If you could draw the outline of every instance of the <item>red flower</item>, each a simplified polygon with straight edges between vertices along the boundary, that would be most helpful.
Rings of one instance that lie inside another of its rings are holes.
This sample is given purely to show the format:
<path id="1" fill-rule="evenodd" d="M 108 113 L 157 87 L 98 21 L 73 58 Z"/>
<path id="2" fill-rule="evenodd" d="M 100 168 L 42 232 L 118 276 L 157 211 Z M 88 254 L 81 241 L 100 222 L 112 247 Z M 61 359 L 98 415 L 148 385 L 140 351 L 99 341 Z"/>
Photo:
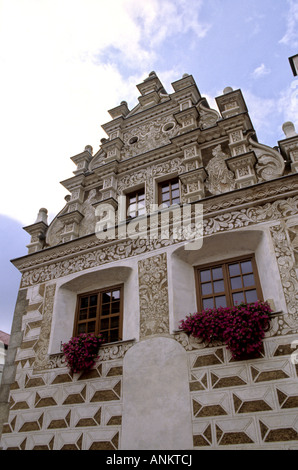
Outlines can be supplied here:
<path id="1" fill-rule="evenodd" d="M 98 356 L 98 350 L 103 341 L 102 335 L 98 335 L 83 333 L 76 337 L 72 337 L 69 342 L 62 345 L 62 349 L 68 366 L 72 372 L 79 372 L 83 370 L 90 369 L 94 364 Z"/>
<path id="2" fill-rule="evenodd" d="M 241 359 L 257 357 L 260 355 L 262 348 L 262 342 L 266 331 L 269 329 L 271 308 L 267 302 L 261 302 L 259 301 L 251 304 L 242 304 L 232 307 L 204 310 L 201 312 L 187 316 L 186 319 L 181 321 L 180 329 L 193 336 L 201 339 L 208 344 L 215 341 L 225 342 L 234 359 Z"/>

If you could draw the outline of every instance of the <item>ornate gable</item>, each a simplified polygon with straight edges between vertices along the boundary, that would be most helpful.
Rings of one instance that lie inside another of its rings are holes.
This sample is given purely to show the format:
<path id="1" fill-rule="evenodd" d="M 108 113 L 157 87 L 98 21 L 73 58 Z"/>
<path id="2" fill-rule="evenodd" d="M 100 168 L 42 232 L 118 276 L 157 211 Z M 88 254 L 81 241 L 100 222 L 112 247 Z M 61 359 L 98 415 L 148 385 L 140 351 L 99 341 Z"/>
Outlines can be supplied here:
<path id="1" fill-rule="evenodd" d="M 182 78 L 172 83 L 173 93 L 167 93 L 155 72 L 151 72 L 147 78 L 137 86 L 140 93 L 137 104 L 131 111 L 125 101 L 108 111 L 113 119 L 102 126 L 108 137 L 101 139 L 99 150 L 94 154 L 91 146 L 86 146 L 84 151 L 70 158 L 76 165 L 75 175 L 61 183 L 70 193 L 66 198 L 66 205 L 49 226 L 43 226 L 41 238 L 30 243 L 29 252 L 52 246 L 94 233 L 96 222 L 95 212 L 97 207 L 109 201 L 117 211 L 119 198 L 143 186 L 146 209 L 150 214 L 150 205 L 158 203 L 157 186 L 160 181 L 175 177 L 179 179 L 180 204 L 189 203 L 259 184 L 297 171 L 296 158 L 298 139 L 296 132 L 285 127 L 288 134 L 278 149 L 269 147 L 258 142 L 241 90 L 234 90 L 228 86 L 216 100 L 218 111 L 210 108 L 206 98 L 202 97 L 192 76 L 185 73 Z M 26 228 L 36 238 L 34 224 Z M 123 212 L 118 221 L 123 221 L 127 218 Z"/>

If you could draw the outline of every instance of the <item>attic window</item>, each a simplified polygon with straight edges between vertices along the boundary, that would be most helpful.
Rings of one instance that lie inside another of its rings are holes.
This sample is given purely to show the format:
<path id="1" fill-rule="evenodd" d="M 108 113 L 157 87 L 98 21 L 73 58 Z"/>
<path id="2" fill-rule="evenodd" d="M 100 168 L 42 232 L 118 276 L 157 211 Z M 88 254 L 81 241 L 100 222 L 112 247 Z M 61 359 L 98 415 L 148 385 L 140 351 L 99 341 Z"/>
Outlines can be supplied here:
<path id="1" fill-rule="evenodd" d="M 162 132 L 168 132 L 174 128 L 175 124 L 174 122 L 171 122 L 167 123 L 164 125 L 162 130 L 164 131 Z"/>
<path id="2" fill-rule="evenodd" d="M 131 145 L 135 144 L 138 140 L 138 138 L 139 137 L 135 136 L 133 137 L 129 140 L 129 144 Z"/>

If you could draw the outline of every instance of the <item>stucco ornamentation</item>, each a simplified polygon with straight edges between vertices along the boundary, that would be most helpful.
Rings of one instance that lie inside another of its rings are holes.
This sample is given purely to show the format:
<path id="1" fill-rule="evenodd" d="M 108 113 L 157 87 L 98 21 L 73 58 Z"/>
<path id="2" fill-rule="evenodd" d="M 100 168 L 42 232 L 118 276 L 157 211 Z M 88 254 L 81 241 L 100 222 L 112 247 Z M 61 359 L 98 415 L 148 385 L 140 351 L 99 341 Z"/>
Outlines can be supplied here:
<path id="1" fill-rule="evenodd" d="M 51 330 L 52 316 L 54 303 L 54 299 L 56 287 L 55 283 L 45 286 L 44 302 L 43 307 L 43 314 L 40 333 L 38 341 L 35 347 L 36 355 L 34 365 L 34 369 L 37 370 L 42 369 L 47 366 L 48 360 L 48 349 Z"/>
<path id="2" fill-rule="evenodd" d="M 179 130 L 179 125 L 174 125 L 173 127 L 166 131 L 166 124 L 176 123 L 171 114 L 169 116 L 157 118 L 133 128 L 129 131 L 124 133 L 123 137 L 124 145 L 122 151 L 122 159 L 129 158 L 170 143 L 170 138 L 178 134 Z"/>
<path id="3" fill-rule="evenodd" d="M 148 252 L 180 242 L 177 240 L 173 240 L 171 226 L 169 239 L 155 240 L 137 239 L 115 240 L 115 243 L 105 243 L 94 245 L 92 251 L 80 252 L 80 246 L 77 247 L 79 254 L 71 253 L 68 259 L 57 260 L 54 262 L 46 264 L 42 267 L 30 268 L 23 272 L 21 287 L 25 287 L 54 279 L 111 262 Z M 204 218 L 204 235 L 211 235 L 216 233 L 244 227 L 297 214 L 298 210 L 298 196 L 280 200 L 257 206 L 229 212 L 219 215 L 213 217 L 211 216 Z"/>
<path id="4" fill-rule="evenodd" d="M 167 258 L 166 253 L 162 253 L 162 254 L 141 260 L 138 264 L 139 274 L 139 287 L 140 309 L 140 336 L 144 337 L 156 334 L 162 334 L 169 333 L 169 317 L 168 294 L 167 265 Z"/>
<path id="5" fill-rule="evenodd" d="M 206 181 L 206 186 L 210 193 L 215 195 L 223 193 L 235 189 L 236 183 L 234 178 L 234 174 L 228 168 L 225 161 L 228 157 L 222 150 L 220 145 L 219 145 L 213 149 L 212 153 L 213 157 L 207 164 L 206 169 L 208 173 L 208 177 Z"/>
<path id="6" fill-rule="evenodd" d="M 295 268 L 295 259 L 293 247 L 288 236 L 287 230 L 283 223 L 280 225 L 274 225 L 270 230 L 273 241 L 282 284 L 288 309 L 289 321 L 290 326 L 294 326 L 298 327 L 298 280 Z"/>

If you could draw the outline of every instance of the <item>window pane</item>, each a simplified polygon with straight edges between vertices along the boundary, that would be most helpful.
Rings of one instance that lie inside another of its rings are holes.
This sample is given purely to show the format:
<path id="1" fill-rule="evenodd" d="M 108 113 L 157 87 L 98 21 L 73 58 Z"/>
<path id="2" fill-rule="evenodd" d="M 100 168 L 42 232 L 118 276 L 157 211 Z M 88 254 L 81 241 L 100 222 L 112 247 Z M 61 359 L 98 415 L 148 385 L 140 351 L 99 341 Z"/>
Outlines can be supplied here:
<path id="1" fill-rule="evenodd" d="M 138 215 L 144 215 L 145 213 L 145 207 L 141 207 L 143 206 L 139 207 L 138 211 Z"/>
<path id="2" fill-rule="evenodd" d="M 174 189 L 179 189 L 179 182 L 173 182 L 171 186 L 173 190 Z"/>
<path id="3" fill-rule="evenodd" d="M 236 289 L 242 289 L 242 282 L 241 277 L 235 277 L 230 279 L 231 281 L 231 286 L 233 290 Z"/>
<path id="4" fill-rule="evenodd" d="M 242 272 L 243 274 L 247 273 L 251 273 L 253 272 L 252 265 L 251 261 L 244 261 L 246 262 L 241 262 L 241 266 Z"/>
<path id="5" fill-rule="evenodd" d="M 164 186 L 162 186 L 162 193 L 169 192 L 169 185 L 168 184 Z"/>
<path id="6" fill-rule="evenodd" d="M 78 327 L 78 334 L 85 333 L 86 331 L 86 325 L 84 322 L 83 324 L 79 324 Z"/>
<path id="7" fill-rule="evenodd" d="M 112 314 L 117 313 L 120 311 L 120 302 L 116 301 L 118 302 L 113 302 L 111 305 L 111 312 Z"/>
<path id="8" fill-rule="evenodd" d="M 87 309 L 84 309 L 80 311 L 79 316 L 79 320 L 83 320 L 87 318 Z"/>
<path id="9" fill-rule="evenodd" d="M 232 294 L 233 298 L 233 301 L 234 305 L 238 305 L 243 302 L 245 302 L 244 293 L 242 292 L 238 292 L 240 293 L 236 293 Z"/>
<path id="10" fill-rule="evenodd" d="M 103 330 L 107 330 L 109 327 L 109 320 L 108 318 L 106 319 L 101 320 L 101 324 L 100 329 Z"/>
<path id="11" fill-rule="evenodd" d="M 210 283 L 204 283 L 206 284 L 202 284 L 202 295 L 204 296 L 210 294 L 212 294 L 212 284 Z"/>
<path id="12" fill-rule="evenodd" d="M 138 199 L 139 201 L 143 201 L 145 197 L 144 191 L 143 193 L 142 193 L 138 195 Z"/>
<path id="13" fill-rule="evenodd" d="M 129 199 L 129 203 L 130 205 L 136 202 L 136 196 L 130 196 Z"/>
<path id="14" fill-rule="evenodd" d="M 250 274 L 243 276 L 243 282 L 245 287 L 254 286 L 255 284 L 254 276 L 253 274 Z"/>
<path id="15" fill-rule="evenodd" d="M 118 328 L 119 324 L 119 316 L 115 316 L 117 317 L 112 317 L 111 320 L 111 328 Z"/>
<path id="16" fill-rule="evenodd" d="M 108 342 L 108 331 L 102 331 L 101 333 L 102 337 L 105 342 Z"/>
<path id="17" fill-rule="evenodd" d="M 94 333 L 95 331 L 95 327 L 96 323 L 93 321 L 91 322 L 90 322 L 87 324 L 88 328 L 88 333 Z"/>
<path id="18" fill-rule="evenodd" d="M 201 271 L 200 274 L 201 282 L 206 282 L 211 280 L 211 273 L 209 269 L 207 270 Z"/>
<path id="19" fill-rule="evenodd" d="M 96 306 L 97 304 L 97 295 L 91 295 L 90 298 L 90 306 Z"/>
<path id="20" fill-rule="evenodd" d="M 81 299 L 80 306 L 81 308 L 85 308 L 88 307 L 88 303 L 89 297 L 82 297 Z"/>
<path id="21" fill-rule="evenodd" d="M 224 296 L 219 296 L 215 297 L 215 300 L 216 308 L 221 307 L 225 307 L 227 306 L 226 301 L 226 297 Z"/>
<path id="22" fill-rule="evenodd" d="M 179 196 L 179 189 L 176 189 L 172 191 L 172 198 L 180 197 Z"/>
<path id="23" fill-rule="evenodd" d="M 132 203 L 131 205 L 130 203 L 128 210 L 129 210 L 129 214 L 130 213 L 136 210 L 136 203 Z"/>
<path id="24" fill-rule="evenodd" d="M 236 276 L 241 274 L 240 272 L 240 268 L 238 263 L 236 264 L 230 264 L 229 266 L 229 270 L 230 276 Z"/>
<path id="25" fill-rule="evenodd" d="M 105 304 L 103 305 L 102 306 L 102 314 L 103 316 L 111 314 L 110 313 L 110 304 Z"/>
<path id="26" fill-rule="evenodd" d="M 215 281 L 213 285 L 214 291 L 214 293 L 224 292 L 225 288 L 224 290 L 224 281 L 222 280 L 218 281 Z"/>
<path id="27" fill-rule="evenodd" d="M 121 299 L 120 298 L 120 290 L 116 290 L 112 292 L 112 301 L 117 300 Z"/>
<path id="28" fill-rule="evenodd" d="M 103 293 L 102 296 L 102 303 L 106 303 L 110 302 L 110 297 L 111 293 L 109 292 L 107 293 Z"/>
<path id="29" fill-rule="evenodd" d="M 91 307 L 93 308 L 89 308 L 89 318 L 95 318 L 96 316 L 96 311 L 97 311 L 96 307 Z"/>
<path id="30" fill-rule="evenodd" d="M 216 268 L 213 268 L 212 271 L 213 280 L 222 279 L 223 279 L 223 277 L 222 268 L 220 267 Z"/>
<path id="31" fill-rule="evenodd" d="M 207 309 L 214 308 L 214 303 L 213 298 L 209 298 L 207 299 L 203 299 L 203 309 Z"/>
<path id="32" fill-rule="evenodd" d="M 258 301 L 257 294 L 256 290 L 249 290 L 251 291 L 246 291 L 246 297 L 247 303 L 252 303 L 257 301 L 257 299 Z"/>
<path id="33" fill-rule="evenodd" d="M 172 204 L 179 204 L 180 202 L 180 198 L 178 197 L 179 198 L 172 199 Z"/>
<path id="34" fill-rule="evenodd" d="M 114 329 L 116 330 L 111 330 L 110 335 L 110 340 L 111 342 L 116 341 L 118 341 L 119 337 L 118 329 Z"/>

